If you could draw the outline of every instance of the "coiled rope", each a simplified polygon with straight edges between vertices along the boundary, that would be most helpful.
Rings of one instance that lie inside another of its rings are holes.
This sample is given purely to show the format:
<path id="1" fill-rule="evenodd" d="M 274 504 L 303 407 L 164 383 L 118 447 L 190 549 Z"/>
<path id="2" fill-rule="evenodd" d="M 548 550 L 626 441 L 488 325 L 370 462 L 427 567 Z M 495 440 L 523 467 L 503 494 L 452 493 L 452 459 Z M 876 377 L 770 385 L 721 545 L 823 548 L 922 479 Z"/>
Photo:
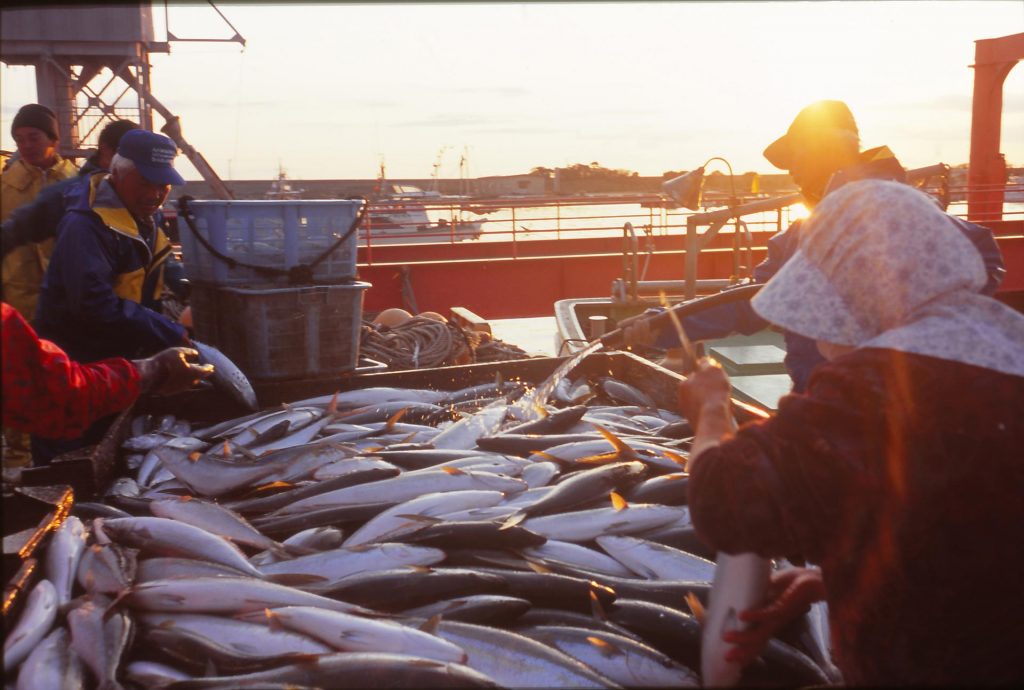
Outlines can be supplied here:
<path id="1" fill-rule="evenodd" d="M 364 322 L 361 328 L 360 355 L 384 363 L 390 369 L 413 369 L 483 362 L 504 361 L 529 358 L 528 354 L 520 348 L 493 339 L 489 334 L 463 329 L 453 324 L 417 316 L 399 325 L 392 327 L 380 327 Z"/>

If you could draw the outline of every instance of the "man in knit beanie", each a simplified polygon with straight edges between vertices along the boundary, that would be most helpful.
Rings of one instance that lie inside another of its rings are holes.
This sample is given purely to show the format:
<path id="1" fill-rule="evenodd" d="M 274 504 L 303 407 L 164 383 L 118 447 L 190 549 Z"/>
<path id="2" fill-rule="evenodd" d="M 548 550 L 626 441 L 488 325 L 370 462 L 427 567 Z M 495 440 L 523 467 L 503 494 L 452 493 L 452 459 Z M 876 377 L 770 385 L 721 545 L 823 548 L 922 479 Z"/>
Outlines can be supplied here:
<path id="1" fill-rule="evenodd" d="M 11 162 L 0 176 L 0 220 L 4 220 L 17 208 L 34 199 L 44 187 L 75 175 L 78 170 L 71 161 L 63 159 L 57 152 L 59 141 L 57 117 L 52 110 L 40 104 L 23 105 L 12 121 L 11 133 L 17 147 L 18 159 Z M 27 321 L 33 318 L 42 280 L 54 243 L 52 239 L 45 242 L 24 245 L 5 255 L 2 262 L 2 298 L 20 312 Z M 4 466 L 24 466 L 30 461 L 27 435 L 11 433 L 5 428 Z"/>

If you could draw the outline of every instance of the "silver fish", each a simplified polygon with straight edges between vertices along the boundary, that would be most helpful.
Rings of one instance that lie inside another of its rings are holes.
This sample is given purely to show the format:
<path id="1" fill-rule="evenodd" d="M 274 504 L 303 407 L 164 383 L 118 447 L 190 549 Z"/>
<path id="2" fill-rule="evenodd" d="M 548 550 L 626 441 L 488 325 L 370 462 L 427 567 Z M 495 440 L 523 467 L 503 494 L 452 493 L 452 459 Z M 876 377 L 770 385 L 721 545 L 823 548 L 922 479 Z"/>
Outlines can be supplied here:
<path id="1" fill-rule="evenodd" d="M 466 665 L 492 678 L 505 687 L 526 688 L 530 687 L 551 688 L 585 687 L 616 688 L 620 686 L 577 660 L 549 646 L 515 633 L 485 626 L 443 620 L 437 627 L 436 634 L 464 649 L 468 655 Z"/>
<path id="2" fill-rule="evenodd" d="M 546 644 L 578 660 L 622 686 L 631 688 L 654 687 L 700 687 L 700 680 L 695 672 L 665 655 L 652 647 L 622 635 L 590 629 L 565 626 L 538 626 L 520 630 L 521 634 Z"/>
<path id="3" fill-rule="evenodd" d="M 276 576 L 284 574 L 300 574 L 322 577 L 326 580 L 302 587 L 315 591 L 328 588 L 342 578 L 359 573 L 396 568 L 403 566 L 426 566 L 441 562 L 446 556 L 445 552 L 436 548 L 400 543 L 384 543 L 380 544 L 368 544 L 352 548 L 341 548 L 260 566 L 260 572 L 268 576 Z"/>
<path id="4" fill-rule="evenodd" d="M 198 527 L 174 520 L 160 517 L 133 517 L 131 518 L 97 519 L 103 531 L 119 543 L 158 555 L 177 556 L 207 560 L 234 568 L 251 576 L 259 577 L 260 573 L 248 561 L 242 552 L 227 540 Z"/>
<path id="5" fill-rule="evenodd" d="M 425 494 L 387 509 L 365 523 L 344 541 L 344 545 L 349 548 L 360 545 L 391 538 L 405 530 L 413 531 L 423 525 L 407 515 L 436 517 L 449 512 L 495 505 L 505 497 L 501 491 L 471 490 L 464 491 L 436 492 Z"/>
<path id="6" fill-rule="evenodd" d="M 261 533 L 240 515 L 214 502 L 188 496 L 183 496 L 177 499 L 154 500 L 150 505 L 150 509 L 154 516 L 177 520 L 195 526 L 240 545 L 278 552 L 281 556 L 287 556 L 287 552 L 281 544 Z"/>
<path id="7" fill-rule="evenodd" d="M 521 523 L 522 527 L 552 539 L 579 543 L 589 541 L 606 534 L 637 534 L 676 522 L 688 514 L 684 507 L 664 506 L 653 504 L 633 504 L 626 508 L 602 508 L 529 518 Z"/>
<path id="8" fill-rule="evenodd" d="M 115 595 L 131 585 L 135 578 L 137 570 L 137 550 L 128 548 L 115 544 L 95 544 L 85 549 L 77 568 L 77 581 L 88 594 L 104 594 Z"/>
<path id="9" fill-rule="evenodd" d="M 594 550 L 578 544 L 550 539 L 545 543 L 539 546 L 523 548 L 522 554 L 531 560 L 541 562 L 556 571 L 559 565 L 570 566 L 574 571 L 583 570 L 591 573 L 611 575 L 619 577 L 634 577 L 634 573 L 618 561 Z"/>
<path id="10" fill-rule="evenodd" d="M 289 606 L 243 615 L 243 619 L 277 625 L 313 638 L 339 651 L 400 653 L 438 660 L 465 663 L 467 654 L 457 645 L 413 627 L 390 621 L 376 620 L 313 607 Z"/>
<path id="11" fill-rule="evenodd" d="M 746 628 L 748 624 L 739 620 L 738 612 L 762 605 L 768 589 L 771 567 L 770 561 L 752 553 L 729 554 L 719 553 L 717 557 L 714 578 L 707 611 L 702 624 L 701 665 L 701 675 L 705 685 L 717 687 L 732 687 L 739 681 L 743 668 L 738 662 L 725 660 L 726 654 L 735 646 L 721 639 L 725 631 Z"/>
<path id="12" fill-rule="evenodd" d="M 284 515 L 321 508 L 370 503 L 400 503 L 424 494 L 439 491 L 452 491 L 470 489 L 492 490 L 514 493 L 527 489 L 523 480 L 479 472 L 440 469 L 400 475 L 395 477 L 344 488 L 300 500 L 274 513 Z"/>
<path id="13" fill-rule="evenodd" d="M 51 630 L 57 615 L 57 594 L 54 586 L 49 580 L 43 579 L 29 593 L 23 610 L 16 625 L 4 641 L 4 674 L 10 673 L 28 656 L 30 652 Z"/>
<path id="14" fill-rule="evenodd" d="M 117 688 L 116 679 L 123 655 L 130 644 L 133 633 L 133 622 L 127 613 L 110 608 L 111 600 L 101 595 L 86 600 L 68 613 L 67 619 L 71 634 L 71 647 L 89 668 L 98 682 L 100 688 Z"/>
<path id="15" fill-rule="evenodd" d="M 178 681 L 190 680 L 192 676 L 168 665 L 149 661 L 132 661 L 125 666 L 124 677 L 139 687 L 154 690 L 163 690 Z"/>
<path id="16" fill-rule="evenodd" d="M 334 648 L 316 640 L 310 636 L 289 630 L 269 628 L 259 622 L 251 622 L 234 618 L 206 614 L 186 613 L 150 612 L 140 614 L 138 623 L 147 628 L 157 627 L 184 631 L 212 639 L 245 657 L 277 657 L 283 654 L 304 654 L 317 655 L 332 652 Z"/>
<path id="17" fill-rule="evenodd" d="M 57 606 L 64 606 L 71 598 L 71 593 L 80 560 L 86 547 L 87 534 L 81 519 L 70 514 L 54 532 L 44 558 L 46 577 L 53 583 L 57 597 Z"/>
<path id="18" fill-rule="evenodd" d="M 196 577 L 152 581 L 132 587 L 124 597 L 124 602 L 133 609 L 152 611 L 240 614 L 244 612 L 284 606 L 311 606 L 364 615 L 372 615 L 373 611 L 337 600 L 305 592 L 295 588 L 246 577 Z"/>
<path id="19" fill-rule="evenodd" d="M 626 536 L 603 535 L 596 538 L 598 545 L 610 555 L 635 573 L 648 579 L 709 581 L 713 579 L 715 571 L 714 563 L 684 551 L 641 538 Z"/>
<path id="20" fill-rule="evenodd" d="M 192 345 L 199 353 L 199 360 L 201 364 L 210 364 L 214 366 L 214 372 L 211 378 L 213 385 L 218 389 L 224 392 L 248 410 L 255 410 L 259 408 L 255 393 L 250 382 L 238 367 L 228 357 L 212 346 L 193 340 Z"/>
<path id="21" fill-rule="evenodd" d="M 15 690 L 80 690 L 85 687 L 85 668 L 81 660 L 69 646 L 69 635 L 66 629 L 59 626 L 43 639 L 29 654 L 19 669 Z"/>
<path id="22" fill-rule="evenodd" d="M 437 449 L 469 449 L 475 447 L 477 439 L 497 432 L 505 418 L 509 405 L 502 399 L 474 414 L 464 418 L 434 437 L 431 443 Z"/>

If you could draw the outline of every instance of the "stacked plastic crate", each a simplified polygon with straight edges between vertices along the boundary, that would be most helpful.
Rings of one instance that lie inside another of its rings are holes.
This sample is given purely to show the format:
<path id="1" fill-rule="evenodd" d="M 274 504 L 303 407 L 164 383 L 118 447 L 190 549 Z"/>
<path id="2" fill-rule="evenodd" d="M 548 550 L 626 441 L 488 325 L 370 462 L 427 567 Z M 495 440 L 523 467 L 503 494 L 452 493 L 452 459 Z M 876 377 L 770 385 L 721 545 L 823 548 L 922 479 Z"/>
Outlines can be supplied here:
<path id="1" fill-rule="evenodd" d="M 253 380 L 305 379 L 353 370 L 357 361 L 364 292 L 371 284 L 356 280 L 358 225 L 364 200 L 294 200 L 222 201 L 187 199 L 178 203 L 178 220 L 185 271 L 191 285 L 191 299 L 195 338 L 219 347 Z"/>

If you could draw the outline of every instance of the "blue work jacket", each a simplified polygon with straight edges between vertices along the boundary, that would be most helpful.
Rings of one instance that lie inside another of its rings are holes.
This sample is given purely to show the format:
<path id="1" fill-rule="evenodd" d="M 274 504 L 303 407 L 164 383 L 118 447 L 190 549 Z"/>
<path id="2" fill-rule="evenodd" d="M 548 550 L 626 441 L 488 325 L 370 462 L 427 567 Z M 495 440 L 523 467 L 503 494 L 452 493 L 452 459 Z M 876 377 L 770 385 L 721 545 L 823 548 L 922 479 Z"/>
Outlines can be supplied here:
<path id="1" fill-rule="evenodd" d="M 149 356 L 164 348 L 184 344 L 185 328 L 160 313 L 164 266 L 171 253 L 171 245 L 159 226 L 159 213 L 152 219 L 153 227 L 135 219 L 123 205 L 109 182 L 109 175 L 92 175 L 87 184 L 71 187 L 67 195 L 68 209 L 58 227 L 58 238 L 43 284 L 35 319 L 38 333 L 58 344 L 75 360 L 88 361 L 117 356 L 131 358 Z"/>

